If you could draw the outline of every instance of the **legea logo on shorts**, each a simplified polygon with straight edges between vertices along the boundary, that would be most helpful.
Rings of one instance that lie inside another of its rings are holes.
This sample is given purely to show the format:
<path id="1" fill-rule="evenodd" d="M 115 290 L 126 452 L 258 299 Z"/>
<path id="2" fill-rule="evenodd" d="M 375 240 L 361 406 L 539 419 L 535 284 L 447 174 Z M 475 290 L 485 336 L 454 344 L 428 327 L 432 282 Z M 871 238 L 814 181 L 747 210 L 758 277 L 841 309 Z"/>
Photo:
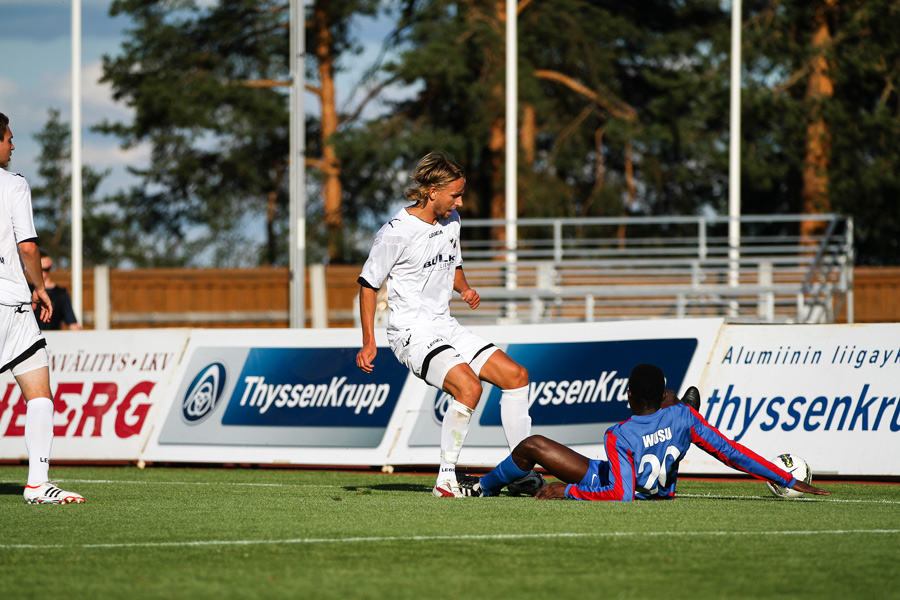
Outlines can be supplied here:
<path id="1" fill-rule="evenodd" d="M 450 405 L 453 400 L 453 396 L 442 391 L 440 391 L 436 396 L 433 406 L 432 416 L 434 420 L 438 425 L 442 424 L 444 415 L 445 415 Z"/>
<path id="2" fill-rule="evenodd" d="M 182 415 L 185 421 L 191 425 L 198 424 L 210 416 L 220 402 L 226 381 L 226 372 L 223 364 L 216 362 L 205 367 L 192 381 L 182 402 Z"/>

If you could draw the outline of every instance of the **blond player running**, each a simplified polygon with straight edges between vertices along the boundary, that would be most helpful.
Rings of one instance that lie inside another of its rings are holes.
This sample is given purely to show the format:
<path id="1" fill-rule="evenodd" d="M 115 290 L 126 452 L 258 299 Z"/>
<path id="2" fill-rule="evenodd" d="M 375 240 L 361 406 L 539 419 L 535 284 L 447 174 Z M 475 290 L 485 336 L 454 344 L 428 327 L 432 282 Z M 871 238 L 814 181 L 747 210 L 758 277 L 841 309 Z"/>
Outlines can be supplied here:
<path id="1" fill-rule="evenodd" d="M 528 414 L 528 372 L 500 349 L 462 326 L 450 314 L 450 303 L 454 290 L 474 310 L 481 302 L 477 292 L 467 284 L 460 251 L 460 218 L 456 210 L 462 206 L 466 181 L 462 167 L 444 152 L 431 152 L 420 160 L 412 175 L 415 185 L 406 195 L 413 204 L 398 211 L 377 233 L 368 258 L 358 279 L 363 345 L 357 356 L 357 366 L 365 372 L 371 372 L 377 351 L 374 334 L 374 321 L 377 289 L 387 282 L 390 313 L 387 328 L 388 341 L 395 356 L 418 377 L 454 397 L 442 420 L 440 467 L 433 493 L 436 497 L 462 497 L 466 495 L 459 486 L 455 470 L 472 415 L 482 394 L 482 380 L 501 388 L 501 420 L 506 439 L 511 449 L 530 434 L 531 419 Z M 516 484 L 532 495 L 544 483 L 540 476 L 532 472 Z"/>

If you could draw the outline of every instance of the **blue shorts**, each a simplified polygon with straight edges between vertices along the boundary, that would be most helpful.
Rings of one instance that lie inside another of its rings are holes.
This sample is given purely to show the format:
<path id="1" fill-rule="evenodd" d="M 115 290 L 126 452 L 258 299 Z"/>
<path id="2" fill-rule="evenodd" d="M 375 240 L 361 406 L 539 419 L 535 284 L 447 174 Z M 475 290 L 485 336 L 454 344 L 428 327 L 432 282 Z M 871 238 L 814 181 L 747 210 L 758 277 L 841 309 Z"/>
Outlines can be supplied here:
<path id="1" fill-rule="evenodd" d="M 591 459 L 589 467 L 583 479 L 579 482 L 578 486 L 584 488 L 590 488 L 606 486 L 610 484 L 609 471 L 609 465 L 608 461 L 597 459 Z"/>

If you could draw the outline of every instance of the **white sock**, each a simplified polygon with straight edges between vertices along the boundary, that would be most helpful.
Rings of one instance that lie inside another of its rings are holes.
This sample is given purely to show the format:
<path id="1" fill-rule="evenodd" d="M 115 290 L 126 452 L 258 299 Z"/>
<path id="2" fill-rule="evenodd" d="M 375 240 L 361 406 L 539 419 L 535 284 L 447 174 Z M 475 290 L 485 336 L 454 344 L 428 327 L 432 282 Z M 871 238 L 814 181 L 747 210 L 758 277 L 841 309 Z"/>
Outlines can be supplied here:
<path id="1" fill-rule="evenodd" d="M 531 427 L 531 419 L 528 413 L 528 397 L 529 387 L 525 386 L 517 389 L 503 390 L 500 401 L 501 423 L 511 452 L 522 440 L 530 435 Z"/>
<path id="2" fill-rule="evenodd" d="M 467 434 L 471 418 L 474 410 L 457 401 L 453 400 L 448 407 L 442 422 L 441 441 L 441 460 L 437 483 L 447 480 L 456 481 L 456 466 L 463 443 Z"/>
<path id="3" fill-rule="evenodd" d="M 49 480 L 50 455 L 53 438 L 53 421 L 54 405 L 52 399 L 42 397 L 29 400 L 26 405 L 25 440 L 29 460 L 28 485 L 33 486 L 41 484 Z"/>

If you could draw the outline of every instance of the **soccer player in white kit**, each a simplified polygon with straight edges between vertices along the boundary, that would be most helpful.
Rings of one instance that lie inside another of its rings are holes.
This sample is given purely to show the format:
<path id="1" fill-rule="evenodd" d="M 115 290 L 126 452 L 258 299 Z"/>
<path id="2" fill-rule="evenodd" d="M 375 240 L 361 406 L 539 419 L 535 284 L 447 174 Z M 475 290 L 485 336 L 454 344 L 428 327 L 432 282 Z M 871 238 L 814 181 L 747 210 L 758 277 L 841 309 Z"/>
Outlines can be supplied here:
<path id="1" fill-rule="evenodd" d="M 54 405 L 51 397 L 48 357 L 45 340 L 33 313 L 32 302 L 39 306 L 42 321 L 49 321 L 52 311 L 51 301 L 45 290 L 33 217 L 30 187 L 23 176 L 5 170 L 9 164 L 14 147 L 8 118 L 0 112 L 0 372 L 9 369 L 17 381 L 26 404 L 25 439 L 29 462 L 28 479 L 23 495 L 28 504 L 59 504 L 82 503 L 86 500 L 79 494 L 62 490 L 49 480 L 49 460 L 52 443 Z M 34 286 L 34 292 L 30 290 L 25 277 L 26 270 Z"/>
<path id="2" fill-rule="evenodd" d="M 367 373 L 372 372 L 377 349 L 374 334 L 374 321 L 377 291 L 387 281 L 390 313 L 387 328 L 388 341 L 395 356 L 418 377 L 454 397 L 444 416 L 442 424 L 440 466 L 433 494 L 438 497 L 464 497 L 455 470 L 472 415 L 482 394 L 482 380 L 501 388 L 501 422 L 510 450 L 530 434 L 531 420 L 528 414 L 528 372 L 497 347 L 463 327 L 450 314 L 450 301 L 455 290 L 473 310 L 480 305 L 479 294 L 466 283 L 460 250 L 460 219 L 456 209 L 462 206 L 466 181 L 462 167 L 447 154 L 435 151 L 421 159 L 412 175 L 416 186 L 405 193 L 413 205 L 401 209 L 379 230 L 358 281 L 363 343 L 356 360 L 358 367 Z M 544 481 L 532 471 L 519 485 L 540 487 Z"/>

